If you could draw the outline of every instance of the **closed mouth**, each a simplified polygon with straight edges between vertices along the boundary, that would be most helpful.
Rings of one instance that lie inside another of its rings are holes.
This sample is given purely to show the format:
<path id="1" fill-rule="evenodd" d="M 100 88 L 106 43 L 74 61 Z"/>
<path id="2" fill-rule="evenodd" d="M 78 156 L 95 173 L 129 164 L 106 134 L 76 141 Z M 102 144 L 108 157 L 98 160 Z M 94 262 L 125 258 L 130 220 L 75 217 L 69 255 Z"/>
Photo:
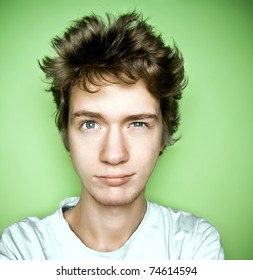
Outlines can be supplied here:
<path id="1" fill-rule="evenodd" d="M 111 175 L 112 174 L 108 175 L 96 176 L 96 178 L 104 184 L 106 185 L 113 186 L 119 186 L 124 184 L 131 180 L 131 179 L 134 174 L 125 174 Z"/>

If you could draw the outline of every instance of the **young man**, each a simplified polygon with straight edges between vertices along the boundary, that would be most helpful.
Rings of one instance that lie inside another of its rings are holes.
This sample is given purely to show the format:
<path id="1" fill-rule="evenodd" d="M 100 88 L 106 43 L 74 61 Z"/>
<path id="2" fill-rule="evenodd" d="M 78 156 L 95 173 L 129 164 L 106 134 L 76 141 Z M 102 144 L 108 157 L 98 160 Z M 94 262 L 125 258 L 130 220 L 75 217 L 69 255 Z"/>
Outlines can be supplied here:
<path id="1" fill-rule="evenodd" d="M 80 178 L 82 187 L 80 198 L 69 198 L 63 201 L 57 212 L 43 219 L 31 217 L 14 224 L 4 230 L 0 243 L 0 259 L 185 259 L 223 259 L 223 251 L 218 233 L 215 228 L 202 219 L 181 211 L 175 211 L 146 200 L 144 195 L 145 187 L 159 156 L 166 147 L 175 141 L 172 137 L 178 126 L 179 121 L 178 104 L 182 90 L 186 84 L 184 76 L 183 59 L 176 47 L 166 46 L 160 36 L 154 34 L 152 29 L 141 16 L 135 13 L 128 13 L 115 19 L 110 17 L 105 21 L 96 16 L 84 17 L 67 30 L 62 38 L 57 37 L 51 42 L 57 54 L 53 58 L 45 57 L 39 65 L 51 82 L 51 89 L 57 108 L 56 123 L 62 135 L 64 144 L 70 155 L 75 169 Z"/>

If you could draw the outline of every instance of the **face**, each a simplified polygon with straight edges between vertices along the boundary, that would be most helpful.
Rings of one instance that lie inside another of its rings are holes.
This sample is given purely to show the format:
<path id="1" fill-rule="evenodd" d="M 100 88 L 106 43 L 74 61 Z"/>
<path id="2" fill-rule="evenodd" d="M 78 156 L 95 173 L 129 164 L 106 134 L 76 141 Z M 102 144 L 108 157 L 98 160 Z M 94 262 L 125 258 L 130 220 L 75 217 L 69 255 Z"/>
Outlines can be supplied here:
<path id="1" fill-rule="evenodd" d="M 125 205 L 134 201 L 138 198 L 144 195 L 145 186 L 154 168 L 162 148 L 162 118 L 159 103 L 150 93 L 146 88 L 143 81 L 139 80 L 136 84 L 129 85 L 121 84 L 111 84 L 102 86 L 97 93 L 89 93 L 75 86 L 72 90 L 70 99 L 68 133 L 69 147 L 73 165 L 82 182 L 82 190 L 87 198 L 94 199 L 101 204 L 114 206 Z"/>

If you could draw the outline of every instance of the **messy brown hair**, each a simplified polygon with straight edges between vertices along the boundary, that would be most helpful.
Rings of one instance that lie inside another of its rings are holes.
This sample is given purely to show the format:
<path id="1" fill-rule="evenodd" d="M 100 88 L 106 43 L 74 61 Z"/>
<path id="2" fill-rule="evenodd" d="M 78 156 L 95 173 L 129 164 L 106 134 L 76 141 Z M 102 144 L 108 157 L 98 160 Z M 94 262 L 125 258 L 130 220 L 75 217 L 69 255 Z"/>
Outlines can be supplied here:
<path id="1" fill-rule="evenodd" d="M 183 58 L 177 47 L 173 43 L 173 47 L 166 45 L 160 35 L 156 35 L 152 27 L 144 20 L 142 15 L 135 12 L 132 12 L 122 15 L 116 18 L 108 14 L 106 20 L 96 15 L 86 16 L 79 20 L 75 21 L 73 25 L 65 31 L 62 37 L 55 37 L 52 41 L 52 47 L 56 52 L 56 56 L 43 58 L 39 64 L 50 84 L 49 92 L 52 92 L 57 109 L 56 118 L 56 124 L 62 135 L 64 144 L 67 150 L 69 150 L 68 139 L 68 125 L 69 101 L 72 87 L 76 85 L 81 85 L 86 90 L 91 92 L 88 85 L 100 86 L 104 83 L 108 83 L 108 77 L 112 77 L 114 82 L 132 84 L 143 78 L 147 88 L 160 102 L 160 106 L 164 124 L 163 141 L 164 147 L 172 144 L 176 141 L 172 136 L 177 130 L 179 123 L 179 118 L 178 101 L 181 97 L 182 91 L 186 85 L 186 80 L 184 75 Z"/>

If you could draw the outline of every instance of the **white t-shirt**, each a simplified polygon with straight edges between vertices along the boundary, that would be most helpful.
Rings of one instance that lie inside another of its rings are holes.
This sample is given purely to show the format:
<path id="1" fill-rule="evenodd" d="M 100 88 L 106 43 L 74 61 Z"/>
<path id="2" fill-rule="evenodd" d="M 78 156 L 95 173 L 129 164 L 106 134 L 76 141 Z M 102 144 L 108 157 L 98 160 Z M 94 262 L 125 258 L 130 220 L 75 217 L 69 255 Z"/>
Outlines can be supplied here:
<path id="1" fill-rule="evenodd" d="M 224 259 L 224 255 L 217 230 L 203 219 L 182 211 L 176 211 L 149 201 L 147 203 L 147 211 L 142 221 L 139 226 L 122 247 L 112 252 L 98 252 L 87 247 L 81 241 L 70 228 L 63 215 L 64 209 L 75 206 L 79 199 L 78 197 L 65 199 L 60 205 L 60 208 L 53 214 L 42 219 L 31 217 L 25 219 L 10 226 L 3 231 L 0 241 L 0 259 L 30 259 L 43 260 L 47 259 L 56 260 L 61 260 L 65 259 L 70 260 L 77 259 L 81 260 L 106 259 L 119 260 L 117 259 L 135 260 L 139 259 L 144 260 L 164 260 L 215 259 Z"/>

